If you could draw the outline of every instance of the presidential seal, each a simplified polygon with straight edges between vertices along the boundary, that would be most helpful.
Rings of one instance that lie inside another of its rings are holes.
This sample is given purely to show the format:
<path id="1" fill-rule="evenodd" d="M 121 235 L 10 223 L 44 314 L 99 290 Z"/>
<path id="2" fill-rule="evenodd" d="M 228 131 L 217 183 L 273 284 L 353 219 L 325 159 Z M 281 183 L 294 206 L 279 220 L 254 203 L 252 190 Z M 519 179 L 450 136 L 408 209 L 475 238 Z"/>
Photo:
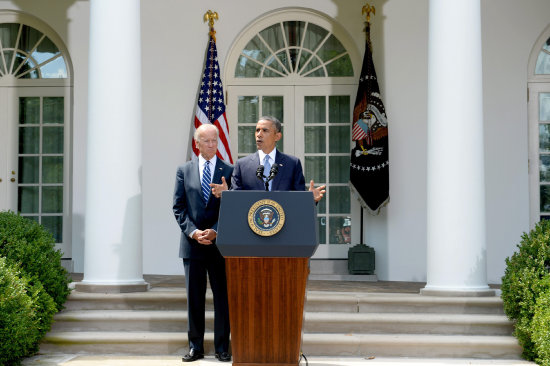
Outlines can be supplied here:
<path id="1" fill-rule="evenodd" d="M 275 201 L 268 199 L 263 199 L 254 203 L 249 210 L 248 215 L 248 222 L 252 231 L 261 236 L 272 236 L 279 232 L 283 227 L 285 220 L 285 214 L 281 206 Z"/>

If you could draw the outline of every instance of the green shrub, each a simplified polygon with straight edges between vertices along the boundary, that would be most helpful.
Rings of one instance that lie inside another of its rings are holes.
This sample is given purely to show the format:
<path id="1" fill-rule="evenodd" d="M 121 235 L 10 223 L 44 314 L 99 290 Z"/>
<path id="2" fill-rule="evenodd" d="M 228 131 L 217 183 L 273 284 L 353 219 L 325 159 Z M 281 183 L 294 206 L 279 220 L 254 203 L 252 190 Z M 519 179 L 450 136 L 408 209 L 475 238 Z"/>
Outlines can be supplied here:
<path id="1" fill-rule="evenodd" d="M 513 254 L 511 258 L 506 258 L 506 267 L 501 286 L 504 311 L 509 318 L 516 321 L 514 333 L 523 349 L 523 357 L 529 360 L 534 360 L 537 356 L 532 337 L 532 320 L 535 313 L 536 303 L 539 296 L 550 288 L 550 279 L 548 271 L 550 264 L 550 221 L 540 221 L 529 234 L 524 234 L 518 247 L 519 251 Z"/>
<path id="2" fill-rule="evenodd" d="M 0 256 L 6 257 L 10 263 L 20 267 L 21 271 L 27 275 L 33 284 L 40 282 L 45 290 L 55 302 L 57 310 L 61 310 L 70 292 L 68 286 L 70 282 L 69 274 L 61 265 L 62 252 L 55 249 L 55 242 L 51 234 L 36 222 L 8 211 L 9 212 L 0 212 Z"/>
<path id="3" fill-rule="evenodd" d="M 536 302 L 535 313 L 532 322 L 532 339 L 535 346 L 536 354 L 537 354 L 536 361 L 539 365 L 546 366 L 550 366 L 550 291 L 542 292 Z"/>
<path id="4" fill-rule="evenodd" d="M 38 297 L 37 288 L 32 288 L 25 277 L 20 277 L 20 272 L 13 266 L 8 264 L 5 258 L 0 257 L 0 365 L 5 365 L 18 364 L 20 359 L 33 353 L 36 349 L 40 338 L 38 310 L 33 300 Z"/>

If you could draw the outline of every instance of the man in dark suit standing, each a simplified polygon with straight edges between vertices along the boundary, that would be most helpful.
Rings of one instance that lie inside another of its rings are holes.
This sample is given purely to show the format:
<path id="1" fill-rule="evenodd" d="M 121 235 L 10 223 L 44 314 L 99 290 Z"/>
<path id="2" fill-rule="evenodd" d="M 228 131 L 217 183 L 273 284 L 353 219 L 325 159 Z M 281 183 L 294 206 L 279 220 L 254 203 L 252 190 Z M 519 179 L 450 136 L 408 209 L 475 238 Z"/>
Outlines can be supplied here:
<path id="1" fill-rule="evenodd" d="M 208 276 L 214 299 L 214 339 L 215 355 L 218 360 L 228 362 L 232 360 L 228 352 L 230 330 L 225 265 L 225 261 L 215 244 L 217 229 L 220 200 L 212 194 L 209 185 L 229 181 L 233 170 L 232 166 L 216 157 L 219 131 L 213 124 L 204 124 L 195 130 L 194 138 L 200 153 L 198 158 L 178 167 L 173 202 L 173 209 L 176 220 L 181 229 L 180 256 L 183 260 L 186 283 L 188 314 L 188 329 L 189 351 L 181 361 L 189 362 L 204 358 L 205 306 L 205 296 Z"/>
<path id="2" fill-rule="evenodd" d="M 277 118 L 270 116 L 262 116 L 256 124 L 255 137 L 258 151 L 250 155 L 240 159 L 236 162 L 231 182 L 231 190 L 265 190 L 265 182 L 270 173 L 271 167 L 277 163 L 278 172 L 273 179 L 268 182 L 268 187 L 270 191 L 305 191 L 305 180 L 301 164 L 299 159 L 293 156 L 282 153 L 276 149 L 276 143 L 282 138 L 281 123 Z M 309 191 L 313 192 L 315 202 L 320 201 L 324 195 L 326 186 L 315 187 L 312 179 L 309 184 Z M 213 194 L 220 197 L 222 191 L 228 189 L 226 182 L 222 180 L 222 184 L 214 184 L 212 190 Z M 264 176 L 263 181 L 258 178 L 256 173 L 260 164 L 264 167 L 263 174 Z"/>

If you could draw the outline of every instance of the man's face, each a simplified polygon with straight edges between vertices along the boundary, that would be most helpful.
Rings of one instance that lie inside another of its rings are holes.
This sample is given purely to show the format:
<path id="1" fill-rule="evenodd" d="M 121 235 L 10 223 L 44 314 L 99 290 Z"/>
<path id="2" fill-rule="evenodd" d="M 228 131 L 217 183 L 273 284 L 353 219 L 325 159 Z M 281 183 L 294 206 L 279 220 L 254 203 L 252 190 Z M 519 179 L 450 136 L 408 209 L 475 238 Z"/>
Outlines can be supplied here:
<path id="1" fill-rule="evenodd" d="M 217 146 L 218 142 L 216 130 L 213 128 L 208 128 L 201 131 L 197 145 L 201 155 L 207 160 L 213 158 L 217 151 Z"/>
<path id="2" fill-rule="evenodd" d="M 274 124 L 271 121 L 261 120 L 256 124 L 256 140 L 257 148 L 267 154 L 268 154 L 275 148 L 276 144 L 282 137 L 282 133 L 276 131 Z"/>

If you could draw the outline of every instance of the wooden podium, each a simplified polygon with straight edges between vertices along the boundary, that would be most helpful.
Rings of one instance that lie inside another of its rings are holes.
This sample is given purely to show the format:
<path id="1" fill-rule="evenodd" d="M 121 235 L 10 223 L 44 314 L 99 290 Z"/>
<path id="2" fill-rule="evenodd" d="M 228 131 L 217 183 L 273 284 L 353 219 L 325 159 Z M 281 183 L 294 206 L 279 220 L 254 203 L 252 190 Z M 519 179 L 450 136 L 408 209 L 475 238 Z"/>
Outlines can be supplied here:
<path id="1" fill-rule="evenodd" d="M 318 247 L 316 211 L 312 192 L 225 191 L 222 196 L 218 229 L 217 247 L 226 259 L 233 365 L 238 366 L 258 366 L 262 365 L 283 366 L 298 365 L 300 353 L 306 287 L 309 270 L 309 259 Z M 267 225 L 267 229 L 263 232 L 257 228 L 263 224 L 258 219 L 269 215 L 268 225 L 276 215 L 279 222 L 282 216 L 285 223 L 276 227 Z M 283 213 L 269 216 L 270 207 Z M 254 220 L 258 224 L 253 230 L 254 224 Z"/>

